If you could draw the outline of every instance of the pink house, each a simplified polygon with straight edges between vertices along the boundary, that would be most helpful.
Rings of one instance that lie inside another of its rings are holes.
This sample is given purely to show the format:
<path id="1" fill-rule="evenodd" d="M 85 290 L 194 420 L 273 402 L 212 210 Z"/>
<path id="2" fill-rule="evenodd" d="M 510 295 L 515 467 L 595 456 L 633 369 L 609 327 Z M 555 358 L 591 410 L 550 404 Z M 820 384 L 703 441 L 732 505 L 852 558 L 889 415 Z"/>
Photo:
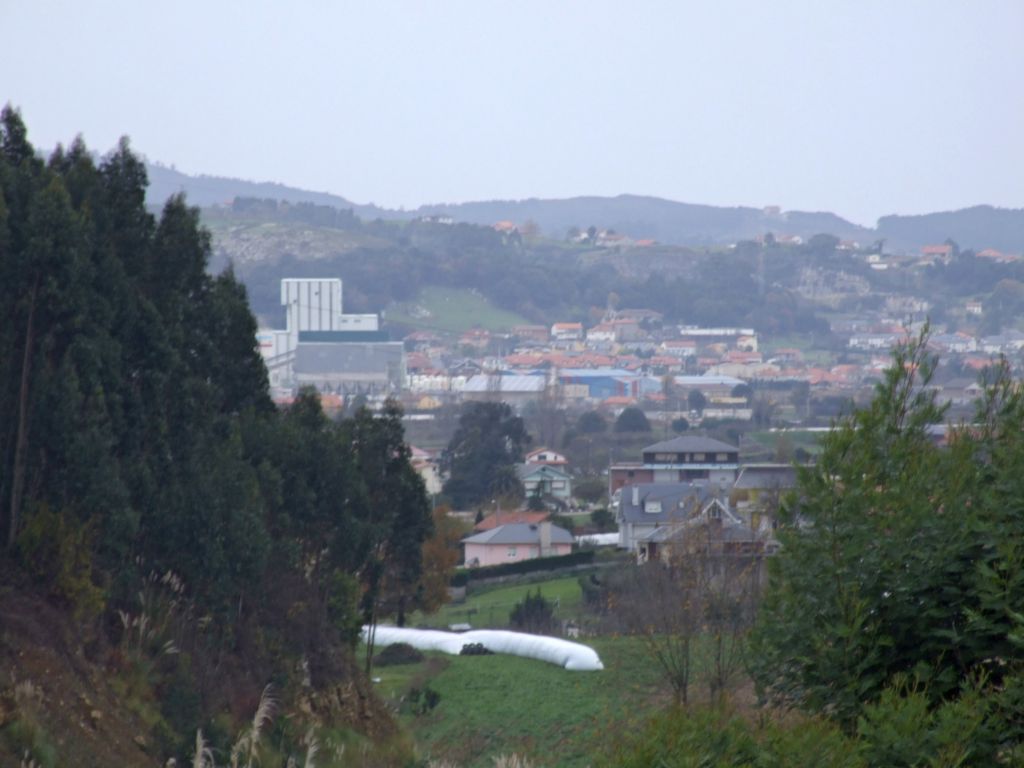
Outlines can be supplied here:
<path id="1" fill-rule="evenodd" d="M 548 522 L 542 522 L 538 524 L 516 523 L 502 525 L 469 537 L 463 540 L 465 547 L 465 562 L 468 567 L 483 567 L 542 557 L 546 557 L 570 554 L 573 540 L 569 532 Z"/>

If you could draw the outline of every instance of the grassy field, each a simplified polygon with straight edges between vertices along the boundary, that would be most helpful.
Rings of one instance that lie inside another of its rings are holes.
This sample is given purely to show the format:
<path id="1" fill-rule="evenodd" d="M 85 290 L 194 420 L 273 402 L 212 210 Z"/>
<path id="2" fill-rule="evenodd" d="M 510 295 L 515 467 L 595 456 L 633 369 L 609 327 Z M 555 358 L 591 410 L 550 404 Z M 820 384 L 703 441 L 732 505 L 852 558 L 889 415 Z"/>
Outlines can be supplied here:
<path id="1" fill-rule="evenodd" d="M 546 599 L 556 604 L 555 615 L 559 620 L 578 619 L 582 611 L 582 595 L 577 576 L 544 581 L 533 584 L 520 584 L 471 592 L 464 602 L 447 604 L 436 613 L 428 616 L 416 615 L 411 623 L 415 626 L 428 626 L 434 628 L 447 628 L 450 624 L 467 623 L 476 628 L 503 628 L 507 626 L 510 612 L 517 603 L 522 602 L 527 592 L 535 593 L 539 589 Z"/>
<path id="2" fill-rule="evenodd" d="M 631 638 L 592 638 L 585 641 L 599 653 L 606 669 L 594 672 L 571 672 L 547 663 L 510 656 L 447 656 L 431 653 L 423 663 L 376 669 L 379 691 L 399 713 L 399 720 L 415 740 L 420 757 L 447 760 L 463 768 L 490 766 L 495 755 L 514 753 L 529 757 L 536 765 L 550 768 L 594 765 L 596 756 L 613 747 L 618 735 L 632 732 L 647 715 L 667 702 L 666 694 L 659 681 L 659 672 L 638 641 Z M 419 715 L 411 711 L 407 701 L 410 688 L 424 689 L 428 687 L 441 696 L 435 708 Z"/>
<path id="3" fill-rule="evenodd" d="M 397 714 L 422 759 L 444 760 L 460 768 L 491 767 L 494 755 L 515 753 L 527 757 L 539 768 L 595 766 L 622 738 L 634 733 L 647 718 L 670 703 L 670 691 L 643 640 L 634 637 L 602 636 L 580 639 L 599 653 L 605 668 L 594 672 L 571 672 L 545 662 L 505 655 L 457 656 L 430 653 L 419 663 L 374 668 L 379 692 Z M 413 616 L 412 625 L 439 627 L 466 620 L 476 628 L 501 628 L 507 625 L 508 611 L 530 591 L 540 590 L 546 598 L 557 601 L 556 615 L 561 619 L 586 616 L 577 576 L 489 589 L 471 595 L 464 604 L 449 605 L 431 617 Z M 692 701 L 704 701 L 708 693 L 703 670 L 710 668 L 710 646 L 698 640 L 694 650 L 694 682 L 691 691 Z M 428 690 L 440 696 L 435 707 L 425 710 L 412 705 L 410 692 Z M 749 697 L 745 679 L 734 682 Z"/>
<path id="4" fill-rule="evenodd" d="M 783 431 L 760 431 L 748 433 L 748 437 L 752 438 L 771 450 L 775 450 L 780 440 L 787 441 L 790 447 L 794 450 L 799 447 L 814 455 L 821 451 L 821 441 L 826 434 L 822 432 L 814 432 L 796 429 Z"/>
<path id="5" fill-rule="evenodd" d="M 420 663 L 373 669 L 378 691 L 397 716 L 405 732 L 414 740 L 419 758 L 446 762 L 459 768 L 491 768 L 495 756 L 515 754 L 528 758 L 537 768 L 599 766 L 621 738 L 637 731 L 650 715 L 667 707 L 672 695 L 664 674 L 641 638 L 617 636 L 584 637 L 580 641 L 598 651 L 605 669 L 598 672 L 571 672 L 537 660 L 508 655 L 456 656 L 428 652 Z M 559 618 L 582 618 L 582 626 L 593 626 L 587 615 L 578 575 L 539 582 L 481 590 L 470 595 L 464 603 L 448 605 L 430 616 L 414 615 L 411 625 L 440 628 L 465 621 L 477 629 L 507 628 L 509 610 L 529 592 L 538 591 L 557 603 L 556 614 Z M 708 679 L 712 668 L 712 646 L 708 638 L 694 638 L 691 702 L 709 701 Z M 754 699 L 750 682 L 739 670 L 728 686 L 730 698 L 751 707 Z M 432 709 L 422 706 L 427 690 L 436 701 Z"/>
<path id="6" fill-rule="evenodd" d="M 489 330 L 507 330 L 513 326 L 530 322 L 519 315 L 497 308 L 481 295 L 472 291 L 431 286 L 424 289 L 414 302 L 391 304 L 385 312 L 388 321 L 427 330 L 461 332 L 477 327 Z"/>

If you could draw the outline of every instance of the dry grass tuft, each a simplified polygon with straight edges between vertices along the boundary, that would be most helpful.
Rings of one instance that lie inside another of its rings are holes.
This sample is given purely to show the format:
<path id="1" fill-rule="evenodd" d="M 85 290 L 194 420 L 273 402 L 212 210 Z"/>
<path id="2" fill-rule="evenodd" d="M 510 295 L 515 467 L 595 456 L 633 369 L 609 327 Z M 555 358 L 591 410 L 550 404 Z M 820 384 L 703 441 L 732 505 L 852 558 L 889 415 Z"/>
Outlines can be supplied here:
<path id="1" fill-rule="evenodd" d="M 307 751 L 304 764 L 304 768 L 315 768 L 314 760 L 319 751 L 319 743 L 315 735 L 313 727 L 310 727 L 306 735 L 305 739 L 307 746 Z"/>
<path id="2" fill-rule="evenodd" d="M 525 758 L 515 754 L 510 755 L 500 755 L 493 758 L 494 764 L 494 768 L 537 768 Z"/>
<path id="3" fill-rule="evenodd" d="M 195 750 L 193 757 L 192 768 L 215 768 L 212 752 L 207 745 L 202 735 L 201 729 L 197 729 L 196 735 Z"/>
<path id="4" fill-rule="evenodd" d="M 270 722 L 277 705 L 276 701 L 272 694 L 272 686 L 267 684 L 262 693 L 250 727 L 241 735 L 232 748 L 231 753 L 231 768 L 237 768 L 244 757 L 246 768 L 252 768 L 254 760 L 258 760 L 258 752 L 260 737 L 263 730 Z"/>

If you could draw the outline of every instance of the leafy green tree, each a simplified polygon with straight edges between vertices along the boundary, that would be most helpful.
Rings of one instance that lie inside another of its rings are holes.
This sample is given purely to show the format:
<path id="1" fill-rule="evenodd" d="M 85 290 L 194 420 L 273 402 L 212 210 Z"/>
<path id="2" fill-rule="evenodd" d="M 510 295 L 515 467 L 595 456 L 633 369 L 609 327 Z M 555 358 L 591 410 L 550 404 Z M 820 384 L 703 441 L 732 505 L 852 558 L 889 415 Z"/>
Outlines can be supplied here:
<path id="1" fill-rule="evenodd" d="M 688 430 L 690 425 L 688 420 L 684 417 L 678 417 L 672 420 L 671 425 L 673 432 L 680 434 Z"/>
<path id="2" fill-rule="evenodd" d="M 817 259 L 824 261 L 833 258 L 836 250 L 840 243 L 839 238 L 829 234 L 816 234 L 809 239 L 804 247 L 808 254 Z"/>
<path id="3" fill-rule="evenodd" d="M 1024 540 L 1017 493 L 1024 491 L 1024 393 L 1003 368 L 991 377 L 976 429 L 956 431 L 948 447 L 936 447 L 927 429 L 944 415 L 927 385 L 936 367 L 924 334 L 895 352 L 893 362 L 870 405 L 847 416 L 826 438 L 817 465 L 801 470 L 798 497 L 784 511 L 783 550 L 775 560 L 751 656 L 755 678 L 768 697 L 829 714 L 851 729 L 866 704 L 877 701 L 902 676 L 916 681 L 930 706 L 955 698 L 970 681 L 984 680 L 994 693 L 1019 673 L 1021 618 L 1024 614 Z"/>
<path id="4" fill-rule="evenodd" d="M 613 513 L 606 508 L 601 508 L 595 509 L 590 518 L 592 522 L 602 532 L 615 530 L 615 519 Z"/>
<path id="5" fill-rule="evenodd" d="M 608 489 L 608 484 L 602 477 L 587 477 L 573 482 L 573 495 L 577 498 L 590 503 L 596 503 L 603 499 Z"/>
<path id="6" fill-rule="evenodd" d="M 607 431 L 607 422 L 603 415 L 597 411 L 587 411 L 580 415 L 576 424 L 576 430 L 582 434 L 602 434 Z"/>
<path id="7" fill-rule="evenodd" d="M 366 553 L 360 573 L 365 586 L 364 603 L 368 621 L 373 624 L 380 615 L 394 615 L 399 625 L 404 624 L 406 614 L 418 606 L 418 589 L 422 572 L 422 547 L 433 531 L 431 505 L 422 479 L 410 463 L 411 451 L 404 438 L 400 406 L 389 399 L 379 415 L 362 408 L 349 423 L 347 438 L 355 452 L 355 468 L 365 487 L 365 500 L 358 513 L 365 538 L 361 544 Z"/>
<path id="8" fill-rule="evenodd" d="M 631 406 L 624 409 L 617 418 L 614 427 L 615 433 L 640 432 L 651 432 L 651 427 L 644 412 L 639 407 Z"/>
<path id="9" fill-rule="evenodd" d="M 488 502 L 497 495 L 516 494 L 521 495 L 521 484 L 515 474 L 514 465 L 522 461 L 524 448 L 531 442 L 523 421 L 506 403 L 475 402 L 464 405 L 457 429 L 442 456 L 442 468 L 450 474 L 442 490 L 457 510 Z"/>

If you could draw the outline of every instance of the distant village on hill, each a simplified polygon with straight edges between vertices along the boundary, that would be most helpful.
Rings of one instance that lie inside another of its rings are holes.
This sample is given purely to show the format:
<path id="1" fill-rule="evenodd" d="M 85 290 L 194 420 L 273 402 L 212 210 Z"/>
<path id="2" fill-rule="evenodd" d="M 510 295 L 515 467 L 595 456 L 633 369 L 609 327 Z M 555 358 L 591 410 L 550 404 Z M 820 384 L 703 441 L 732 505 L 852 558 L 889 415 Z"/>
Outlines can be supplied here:
<path id="1" fill-rule="evenodd" d="M 775 552 L 775 513 L 781 497 L 796 485 L 795 465 L 814 461 L 821 437 L 839 417 L 869 400 L 891 362 L 891 350 L 926 329 L 929 348 L 940 360 L 930 386 L 950 425 L 972 420 L 982 370 L 1003 359 L 1020 373 L 1024 346 L 1024 239 L 1020 212 L 981 208 L 921 217 L 885 217 L 874 230 L 856 226 L 830 214 L 694 206 L 630 197 L 434 206 L 411 212 L 388 211 L 285 188 L 244 187 L 224 178 L 195 181 L 158 167 L 156 196 L 172 176 L 204 204 L 203 218 L 213 232 L 215 260 L 231 264 L 247 286 L 260 323 L 257 339 L 276 404 L 286 408 L 303 390 L 314 389 L 328 414 L 352 414 L 356 407 L 400 403 L 413 461 L 433 499 L 451 504 L 452 444 L 463 414 L 482 404 L 504 404 L 533 439 L 512 468 L 514 480 L 500 489 L 462 497 L 452 511 L 476 526 L 463 547 L 464 563 L 473 568 L 568 554 L 574 541 L 617 545 L 640 561 L 669 557 L 688 529 L 709 525 L 730 552 Z M 933 439 L 944 441 L 947 427 L 935 425 Z"/>

